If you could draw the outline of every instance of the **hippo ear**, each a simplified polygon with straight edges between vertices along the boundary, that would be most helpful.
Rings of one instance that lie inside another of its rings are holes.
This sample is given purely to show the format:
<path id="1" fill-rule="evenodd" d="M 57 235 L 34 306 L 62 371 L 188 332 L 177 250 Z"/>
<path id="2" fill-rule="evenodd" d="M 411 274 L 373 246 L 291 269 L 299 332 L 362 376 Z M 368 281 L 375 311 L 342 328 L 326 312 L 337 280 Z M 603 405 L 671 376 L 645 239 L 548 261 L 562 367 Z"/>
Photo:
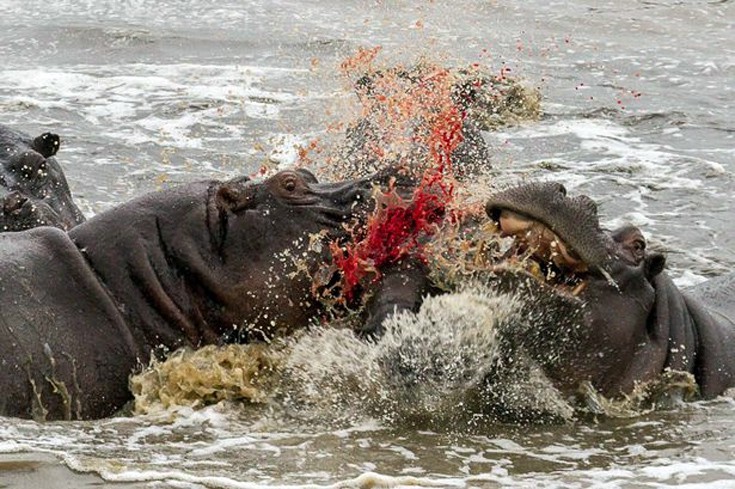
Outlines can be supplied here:
<path id="1" fill-rule="evenodd" d="M 216 196 L 217 206 L 221 209 L 226 209 L 232 212 L 238 212 L 253 206 L 255 200 L 253 184 L 248 177 L 240 177 L 223 183 L 217 190 Z"/>
<path id="2" fill-rule="evenodd" d="M 644 271 L 646 278 L 650 281 L 664 270 L 666 260 L 664 255 L 660 253 L 650 253 L 645 256 L 644 261 Z"/>
<path id="3" fill-rule="evenodd" d="M 318 184 L 319 182 L 317 178 L 313 173 L 308 170 L 301 168 L 300 168 L 295 171 L 300 175 L 309 183 Z"/>
<path id="4" fill-rule="evenodd" d="M 44 133 L 33 140 L 31 147 L 46 158 L 53 156 L 57 153 L 60 145 L 60 138 L 58 135 L 51 133 Z"/>

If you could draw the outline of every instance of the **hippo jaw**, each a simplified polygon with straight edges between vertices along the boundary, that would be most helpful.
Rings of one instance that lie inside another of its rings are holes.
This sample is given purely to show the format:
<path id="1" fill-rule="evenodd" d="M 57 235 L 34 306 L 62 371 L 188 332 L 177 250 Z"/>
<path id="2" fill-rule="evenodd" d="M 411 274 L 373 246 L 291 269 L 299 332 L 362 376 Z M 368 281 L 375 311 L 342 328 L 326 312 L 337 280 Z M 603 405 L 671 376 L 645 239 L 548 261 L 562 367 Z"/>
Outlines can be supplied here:
<path id="1" fill-rule="evenodd" d="M 532 183 L 503 191 L 494 195 L 486 204 L 486 212 L 500 227 L 503 234 L 509 236 L 520 236 L 522 232 L 528 234 L 530 245 L 549 246 L 561 245 L 558 250 L 548 250 L 552 257 L 559 265 L 575 268 L 579 268 L 582 263 L 591 268 L 604 267 L 609 260 L 609 239 L 601 229 L 599 223 L 596 204 L 589 197 L 582 195 L 572 198 L 568 197 L 564 186 L 557 183 Z"/>
<path id="2" fill-rule="evenodd" d="M 646 252 L 646 243 L 641 231 L 632 226 L 626 226 L 611 233 L 603 231 L 599 224 L 596 204 L 587 196 L 568 197 L 563 185 L 556 183 L 532 183 L 506 190 L 492 196 L 486 205 L 486 213 L 496 223 L 501 235 L 514 238 L 514 252 L 528 254 L 546 273 L 547 282 L 558 284 L 564 282 L 578 285 L 574 290 L 576 295 L 583 290 L 586 283 L 593 279 L 604 279 L 609 286 L 617 287 L 616 277 L 624 274 L 626 268 L 644 267 L 643 274 L 652 278 L 663 268 L 664 260 L 660 254 L 650 254 Z"/>
<path id="3" fill-rule="evenodd" d="M 500 192 L 492 196 L 486 205 L 486 212 L 493 221 L 502 236 L 514 238 L 511 253 L 529 258 L 538 267 L 546 282 L 560 290 L 570 290 L 575 297 L 584 289 L 586 283 L 582 278 L 590 272 L 599 272 L 609 277 L 606 271 L 610 262 L 610 239 L 600 230 L 595 202 L 585 196 L 569 198 L 563 185 L 556 183 L 532 183 Z"/>
<path id="4" fill-rule="evenodd" d="M 539 304 L 530 306 L 545 314 L 565 303 L 575 302 L 580 306 L 579 327 L 574 335 L 561 341 L 541 339 L 539 352 L 563 351 L 559 362 L 546 372 L 560 387 L 571 388 L 586 379 L 606 396 L 630 392 L 636 382 L 649 380 L 663 368 L 646 357 L 652 351 L 660 352 L 661 348 L 656 346 L 657 335 L 649 333 L 658 329 L 657 314 L 658 275 L 663 271 L 665 260 L 662 254 L 648 251 L 641 231 L 634 226 L 626 226 L 610 233 L 600 230 L 595 205 L 586 197 L 568 198 L 562 185 L 547 183 L 526 185 L 501 192 L 490 199 L 486 207 L 487 214 L 496 222 L 501 234 L 515 239 L 508 253 L 521 253 L 543 272 L 530 275 L 542 282 L 535 300 Z"/>

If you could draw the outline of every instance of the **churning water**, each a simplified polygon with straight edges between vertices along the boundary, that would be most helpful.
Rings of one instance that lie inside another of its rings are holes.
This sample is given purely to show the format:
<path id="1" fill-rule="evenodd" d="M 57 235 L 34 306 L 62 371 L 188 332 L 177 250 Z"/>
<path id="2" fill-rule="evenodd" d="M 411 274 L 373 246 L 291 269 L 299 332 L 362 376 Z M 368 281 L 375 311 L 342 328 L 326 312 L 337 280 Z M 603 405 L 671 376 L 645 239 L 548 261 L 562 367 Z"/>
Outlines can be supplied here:
<path id="1" fill-rule="evenodd" d="M 504 183 L 529 179 L 562 180 L 572 193 L 586 193 L 600 203 L 603 220 L 610 227 L 626 221 L 641 226 L 655 247 L 668 253 L 669 271 L 682 286 L 735 269 L 732 190 L 735 167 L 735 5 L 727 0 L 558 2 L 485 0 L 427 1 L 242 1 L 62 0 L 55 2 L 0 0 L 0 111 L 3 123 L 34 133 L 57 131 L 64 139 L 59 156 L 75 196 L 88 216 L 144 192 L 179 182 L 252 173 L 260 167 L 294 162 L 298 145 L 335 138 L 331 128 L 354 118 L 354 96 L 336 68 L 359 47 L 381 46 L 384 63 L 413 62 L 423 56 L 447 66 L 483 65 L 494 71 L 508 70 L 542 93 L 542 120 L 483 133 L 491 149 L 494 182 Z M 552 418 L 557 424 L 483 422 L 465 395 L 485 369 L 503 355 L 495 347 L 498 328 L 476 323 L 479 314 L 435 324 L 463 325 L 466 335 L 395 337 L 383 346 L 366 346 L 335 330 L 300 337 L 279 373 L 292 388 L 273 403 L 223 403 L 199 409 L 184 406 L 94 422 L 48 423 L 0 419 L 0 487 L 80 487 L 99 483 L 98 476 L 121 487 L 595 487 L 735 487 L 733 400 L 727 397 L 616 417 L 574 414 L 566 399 L 558 398 L 531 364 L 506 397 L 528 421 Z M 513 299 L 491 304 L 474 296 L 457 305 L 437 305 L 443 315 L 489 308 L 500 323 Z M 402 324 L 418 327 L 427 318 L 405 317 Z M 524 386 L 534 386 L 540 397 L 530 399 Z M 425 372 L 415 379 L 400 376 L 406 372 Z M 436 353 L 423 358 L 411 349 Z M 433 368 L 416 369 L 425 359 Z"/>

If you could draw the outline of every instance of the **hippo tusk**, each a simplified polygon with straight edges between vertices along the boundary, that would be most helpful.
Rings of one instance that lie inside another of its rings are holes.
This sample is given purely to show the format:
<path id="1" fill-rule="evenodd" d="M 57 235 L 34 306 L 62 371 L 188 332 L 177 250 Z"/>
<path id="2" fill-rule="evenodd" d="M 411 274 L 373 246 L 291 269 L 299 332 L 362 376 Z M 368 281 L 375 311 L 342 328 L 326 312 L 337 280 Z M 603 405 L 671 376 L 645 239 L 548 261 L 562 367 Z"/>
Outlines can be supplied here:
<path id="1" fill-rule="evenodd" d="M 601 266 L 598 265 L 596 268 L 606 279 L 609 285 L 610 285 L 619 291 L 620 289 L 618 285 L 615 281 L 613 277 Z"/>
<path id="2" fill-rule="evenodd" d="M 516 235 L 530 230 L 535 225 L 535 221 L 517 213 L 504 209 L 500 213 L 498 220 L 499 226 L 503 235 L 508 236 Z"/>
<path id="3" fill-rule="evenodd" d="M 580 295 L 582 291 L 584 291 L 585 290 L 587 286 L 587 282 L 581 282 L 576 286 L 575 286 L 571 293 L 575 297 Z"/>
<path id="4" fill-rule="evenodd" d="M 543 260 L 549 260 L 561 268 L 579 272 L 587 271 L 587 265 L 572 250 L 563 240 L 545 225 L 521 214 L 503 209 L 498 217 L 498 223 L 502 235 L 519 237 L 534 250 L 534 255 Z"/>
<path id="5" fill-rule="evenodd" d="M 576 273 L 584 272 L 588 270 L 587 264 L 577 256 L 567 244 L 555 235 L 555 238 L 550 245 L 556 250 L 556 255 L 554 261 L 555 264 L 561 267 L 566 267 Z"/>

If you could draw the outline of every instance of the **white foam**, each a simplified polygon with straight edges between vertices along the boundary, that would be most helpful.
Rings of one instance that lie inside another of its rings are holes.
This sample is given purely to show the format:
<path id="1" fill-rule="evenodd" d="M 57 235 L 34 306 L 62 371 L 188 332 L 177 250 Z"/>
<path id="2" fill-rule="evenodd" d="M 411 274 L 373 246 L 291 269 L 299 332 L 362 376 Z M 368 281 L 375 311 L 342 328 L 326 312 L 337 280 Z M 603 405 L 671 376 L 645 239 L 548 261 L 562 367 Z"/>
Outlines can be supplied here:
<path id="1" fill-rule="evenodd" d="M 268 156 L 269 160 L 275 163 L 278 170 L 283 170 L 293 166 L 299 161 L 299 150 L 307 145 L 306 137 L 293 134 L 276 134 L 271 136 L 269 142 L 273 148 Z"/>
<path id="2" fill-rule="evenodd" d="M 266 78 L 272 83 L 285 75 L 303 74 L 305 70 L 232 65 L 152 64 L 126 64 L 103 67 L 81 65 L 62 68 L 41 68 L 22 70 L 7 69 L 0 73 L 0 85 L 8 91 L 8 103 L 28 103 L 43 109 L 63 109 L 71 111 L 91 124 L 104 128 L 106 138 L 117 138 L 131 144 L 140 144 L 144 142 L 163 142 L 184 148 L 202 148 L 211 142 L 196 129 L 202 125 L 220 129 L 222 119 L 242 114 L 243 118 L 272 120 L 279 117 L 281 108 L 302 100 L 302 96 L 279 89 L 269 90 L 258 88 Z M 235 127 L 228 127 L 228 132 L 236 131 Z"/>

